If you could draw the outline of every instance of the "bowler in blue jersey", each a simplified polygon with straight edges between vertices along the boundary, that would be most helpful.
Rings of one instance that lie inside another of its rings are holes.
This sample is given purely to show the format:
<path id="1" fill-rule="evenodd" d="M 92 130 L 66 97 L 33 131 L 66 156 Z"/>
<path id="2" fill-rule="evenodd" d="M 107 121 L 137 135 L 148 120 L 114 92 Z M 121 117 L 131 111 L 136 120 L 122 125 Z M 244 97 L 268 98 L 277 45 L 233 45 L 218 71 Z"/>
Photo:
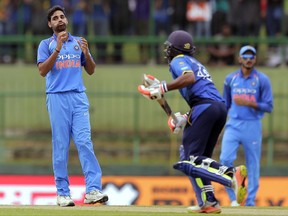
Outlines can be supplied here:
<path id="1" fill-rule="evenodd" d="M 227 166 L 232 166 L 237 157 L 237 152 L 241 144 L 242 145 L 244 152 L 248 174 L 248 188 L 246 202 L 241 203 L 237 203 L 234 191 L 229 188 L 226 188 L 231 202 L 231 206 L 240 206 L 238 205 L 254 206 L 256 195 L 259 185 L 262 138 L 262 125 L 261 121 L 265 113 L 270 113 L 273 109 L 273 98 L 271 85 L 268 76 L 259 71 L 255 68 L 256 60 L 256 50 L 253 46 L 246 45 L 241 48 L 239 54 L 239 62 L 241 65 L 240 69 L 227 75 L 224 82 L 223 96 L 226 101 L 226 105 L 228 112 L 228 118 L 223 135 L 220 159 L 221 163 Z"/>
<path id="2" fill-rule="evenodd" d="M 40 75 L 46 78 L 46 104 L 50 119 L 52 134 L 52 154 L 53 168 L 57 192 L 57 205 L 64 207 L 75 205 L 70 193 L 68 173 L 68 156 L 71 137 L 77 147 L 80 162 L 85 177 L 86 189 L 86 194 L 84 198 L 84 204 L 102 203 L 108 201 L 108 196 L 102 193 L 102 172 L 99 164 L 94 152 L 93 144 L 91 140 L 91 132 L 89 112 L 89 102 L 85 92 L 86 89 L 83 83 L 82 76 L 82 66 L 85 70 L 91 76 L 94 72 L 96 65 L 90 53 L 87 40 L 84 38 L 71 35 L 67 30 L 68 21 L 66 17 L 65 10 L 61 6 L 57 5 L 49 9 L 47 17 L 48 21 L 48 25 L 53 31 L 53 35 L 49 38 L 41 41 L 38 48 L 37 59 L 37 64 Z"/>

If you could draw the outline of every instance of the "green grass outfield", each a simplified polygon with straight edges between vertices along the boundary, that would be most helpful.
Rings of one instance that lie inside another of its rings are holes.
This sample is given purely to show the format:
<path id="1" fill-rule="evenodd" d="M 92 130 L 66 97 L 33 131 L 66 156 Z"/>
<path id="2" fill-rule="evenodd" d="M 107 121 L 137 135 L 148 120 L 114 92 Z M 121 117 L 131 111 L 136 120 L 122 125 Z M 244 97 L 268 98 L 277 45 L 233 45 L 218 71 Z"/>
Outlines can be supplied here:
<path id="1" fill-rule="evenodd" d="M 90 77 L 89 75 L 84 75 L 85 84 L 89 91 L 106 91 L 135 92 L 141 80 L 140 78 L 143 73 L 151 74 L 162 80 L 171 80 L 171 77 L 167 65 L 98 65 L 96 68 L 95 74 Z M 43 92 L 45 89 L 45 79 L 39 75 L 36 65 L 29 64 L 2 65 L 0 67 L 0 73 L 1 77 L 0 82 L 0 88 L 1 92 L 6 91 L 32 91 Z M 257 69 L 265 73 L 270 77 L 274 93 L 282 93 L 283 91 L 288 92 L 287 79 L 287 67 L 270 68 L 264 67 L 257 67 Z M 213 80 L 220 91 L 222 91 L 223 81 L 227 74 L 239 68 L 237 65 L 232 67 L 208 67 L 208 71 L 212 76 Z"/>
<path id="2" fill-rule="evenodd" d="M 95 73 L 91 76 L 84 74 L 84 81 L 90 101 L 90 113 L 92 130 L 96 134 L 92 137 L 96 146 L 103 147 L 124 153 L 129 149 L 137 152 L 141 145 L 145 151 L 145 143 L 150 141 L 155 146 L 156 141 L 159 149 L 168 147 L 160 146 L 158 141 L 162 139 L 164 145 L 170 137 L 170 131 L 167 125 L 167 116 L 156 102 L 147 100 L 137 92 L 137 87 L 141 82 L 142 73 L 151 74 L 161 80 L 172 81 L 171 75 L 168 71 L 168 65 L 97 65 Z M 0 114 L 0 129 L 3 128 L 8 139 L 5 140 L 5 145 L 12 149 L 24 146 L 35 146 L 35 139 L 38 146 L 50 146 L 49 140 L 50 136 L 50 124 L 45 104 L 45 78 L 40 76 L 36 65 L 30 64 L 17 64 L 13 65 L 0 65 Z M 273 93 L 275 97 L 274 110 L 272 115 L 265 115 L 263 122 L 263 130 L 264 138 L 271 137 L 277 142 L 285 142 L 288 138 L 288 88 L 287 81 L 288 71 L 286 67 L 272 68 L 258 67 L 256 68 L 268 75 L 272 83 Z M 240 67 L 207 67 L 216 86 L 222 93 L 223 82 L 226 75 Z M 189 108 L 177 91 L 166 93 L 168 102 L 174 111 L 186 112 Z M 147 160 L 150 164 L 154 162 L 159 164 L 160 156 L 155 154 L 155 160 L 151 160 L 151 151 L 148 155 L 141 157 L 140 161 Z M 37 140 L 39 134 L 45 138 L 42 144 Z M 128 161 L 125 153 L 121 158 L 125 158 L 124 163 Z M 287 152 L 285 148 L 279 150 L 283 153 Z M 131 158 L 127 158 L 130 164 Z M 170 139 L 174 141 L 174 136 Z M 113 163 L 117 160 L 113 158 Z M 107 157 L 103 160 L 108 161 Z"/>
<path id="3" fill-rule="evenodd" d="M 84 74 L 84 81 L 87 88 L 87 92 L 90 96 L 92 128 L 98 130 L 120 130 L 125 129 L 134 131 L 136 122 L 142 130 L 152 130 L 167 129 L 165 114 L 157 104 L 147 100 L 137 92 L 137 87 L 141 81 L 141 75 L 144 73 L 151 74 L 162 80 L 172 81 L 167 65 L 99 65 L 96 69 L 95 74 L 91 76 Z M 5 118 L 4 127 L 15 128 L 36 129 L 49 128 L 49 121 L 45 105 L 45 79 L 39 75 L 36 65 L 17 64 L 15 65 L 0 65 L 0 95 L 11 95 L 5 102 L 4 113 Z M 279 131 L 283 130 L 286 134 L 288 112 L 287 108 L 288 90 L 287 80 L 288 72 L 286 67 L 273 68 L 259 67 L 258 69 L 269 76 L 272 84 L 273 92 L 275 96 L 275 106 L 273 114 L 274 118 L 273 122 L 275 130 Z M 208 69 L 218 89 L 222 92 L 223 82 L 226 75 L 240 67 L 235 66 L 233 67 L 212 67 Z M 174 111 L 186 112 L 188 108 L 185 102 L 182 100 L 177 91 L 173 91 L 166 94 L 170 105 Z M 264 131 L 269 130 L 264 118 Z"/>
<path id="4" fill-rule="evenodd" d="M 186 212 L 186 207 L 176 206 L 87 206 L 82 206 L 62 208 L 55 206 L 0 206 L 0 216 L 40 216 L 105 216 L 171 216 L 176 216 L 193 215 L 198 216 L 204 214 L 195 213 L 191 214 Z M 236 208 L 222 207 L 222 211 L 221 215 L 232 216 L 277 216 L 288 216 L 288 207 L 238 207 Z M 208 214 L 212 216 L 220 214 Z"/>

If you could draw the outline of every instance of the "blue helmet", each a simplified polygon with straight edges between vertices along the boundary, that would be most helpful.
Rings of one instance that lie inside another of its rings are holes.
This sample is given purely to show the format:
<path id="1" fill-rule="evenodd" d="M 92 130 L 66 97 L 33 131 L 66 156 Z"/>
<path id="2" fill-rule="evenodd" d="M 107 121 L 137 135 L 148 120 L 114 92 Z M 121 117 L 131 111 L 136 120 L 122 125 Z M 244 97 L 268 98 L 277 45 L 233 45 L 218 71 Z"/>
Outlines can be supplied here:
<path id="1" fill-rule="evenodd" d="M 168 62 L 171 62 L 174 57 L 180 54 L 184 54 L 192 56 L 192 55 L 195 51 L 195 47 L 193 44 L 193 39 L 191 35 L 187 32 L 182 30 L 179 30 L 172 32 L 169 36 L 167 40 L 164 44 L 165 46 L 165 51 L 164 49 L 165 54 L 165 58 L 169 59 L 168 60 Z"/>

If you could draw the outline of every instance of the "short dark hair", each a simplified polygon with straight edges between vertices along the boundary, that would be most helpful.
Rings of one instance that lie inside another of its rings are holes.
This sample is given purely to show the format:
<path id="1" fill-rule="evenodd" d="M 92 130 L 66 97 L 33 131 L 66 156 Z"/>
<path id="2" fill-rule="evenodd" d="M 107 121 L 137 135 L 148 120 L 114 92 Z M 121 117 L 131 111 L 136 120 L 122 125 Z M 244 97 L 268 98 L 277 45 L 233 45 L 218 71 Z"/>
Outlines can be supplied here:
<path id="1" fill-rule="evenodd" d="M 51 18 L 54 13 L 59 10 L 63 12 L 66 17 L 66 13 L 64 8 L 59 5 L 54 5 L 56 6 L 51 7 L 48 11 L 47 17 L 48 21 L 51 21 Z"/>

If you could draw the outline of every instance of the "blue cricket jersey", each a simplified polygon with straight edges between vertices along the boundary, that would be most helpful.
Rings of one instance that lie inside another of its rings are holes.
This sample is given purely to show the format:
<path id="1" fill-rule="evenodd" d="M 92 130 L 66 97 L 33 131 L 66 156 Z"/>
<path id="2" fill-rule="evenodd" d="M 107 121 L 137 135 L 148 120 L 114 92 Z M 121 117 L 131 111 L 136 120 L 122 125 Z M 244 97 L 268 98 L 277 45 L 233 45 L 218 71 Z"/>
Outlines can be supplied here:
<path id="1" fill-rule="evenodd" d="M 254 68 L 250 74 L 247 78 L 244 77 L 241 69 L 227 75 L 225 79 L 223 93 L 224 98 L 226 101 L 226 105 L 229 110 L 228 117 L 233 118 L 244 120 L 255 120 L 263 118 L 265 112 L 271 112 L 273 108 L 273 99 L 272 90 L 269 78 L 265 74 L 258 71 Z M 237 97 L 243 98 L 250 101 L 256 102 L 258 106 L 258 110 L 247 106 L 240 106 L 236 104 L 233 99 Z"/>
<path id="2" fill-rule="evenodd" d="M 81 38 L 73 36 L 69 33 L 68 40 L 63 43 L 62 48 L 52 69 L 47 73 L 46 78 L 46 93 L 54 93 L 74 91 L 75 92 L 84 92 L 86 89 L 83 83 L 82 74 L 82 68 L 86 63 L 84 55 L 77 41 Z M 37 64 L 41 63 L 48 59 L 53 52 L 57 45 L 57 37 L 54 33 L 53 36 L 47 39 L 42 40 L 39 45 L 38 49 L 37 60 Z"/>
<path id="3" fill-rule="evenodd" d="M 173 79 L 175 79 L 180 76 L 181 76 L 185 73 L 190 72 L 194 73 L 195 79 L 196 80 L 193 84 L 181 89 L 179 89 L 180 93 L 189 105 L 191 107 L 206 99 L 208 100 L 219 101 L 224 103 L 224 100 L 212 81 L 211 76 L 203 65 L 193 57 L 186 55 L 178 55 L 171 61 L 170 65 L 170 69 L 169 69 L 172 74 Z"/>

